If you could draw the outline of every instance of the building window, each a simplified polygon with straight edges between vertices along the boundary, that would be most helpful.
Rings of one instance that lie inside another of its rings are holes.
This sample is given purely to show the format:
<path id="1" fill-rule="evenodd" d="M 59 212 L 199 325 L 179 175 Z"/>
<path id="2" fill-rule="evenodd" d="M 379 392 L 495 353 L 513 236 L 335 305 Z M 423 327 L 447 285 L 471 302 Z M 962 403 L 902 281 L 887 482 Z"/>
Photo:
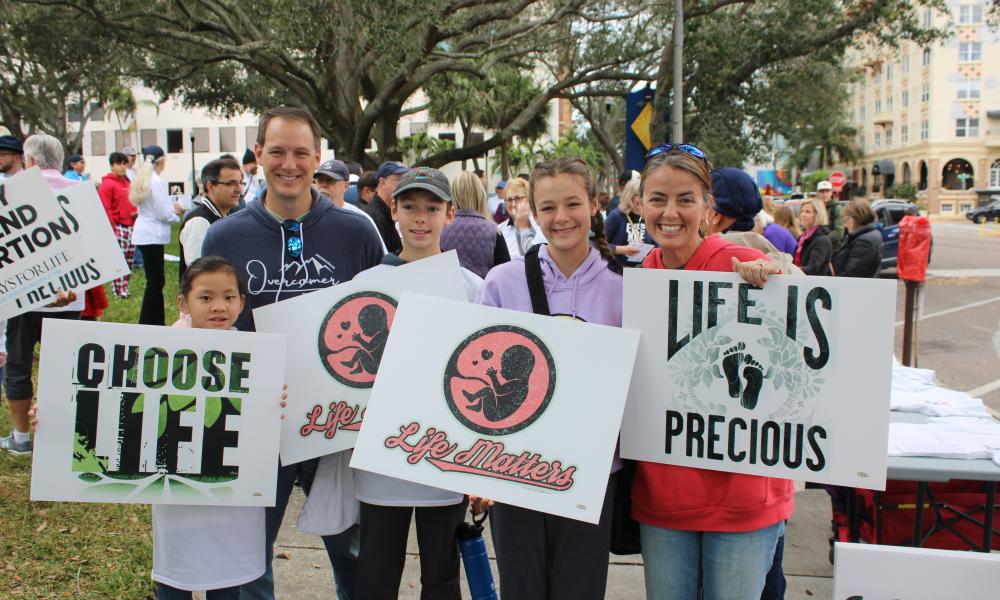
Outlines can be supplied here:
<path id="1" fill-rule="evenodd" d="M 929 134 L 929 123 L 926 119 L 921 121 L 920 138 L 922 142 L 928 140 Z"/>
<path id="2" fill-rule="evenodd" d="M 922 55 L 922 65 L 926 67 L 930 65 L 931 61 L 931 52 L 930 48 L 924 48 Z"/>
<path id="3" fill-rule="evenodd" d="M 901 104 L 902 108 L 907 108 L 909 103 L 909 95 L 908 90 L 903 90 L 901 93 Z"/>
<path id="4" fill-rule="evenodd" d="M 977 79 L 965 79 L 958 82 L 958 99 L 962 100 L 967 99 L 979 99 L 981 92 L 981 80 Z"/>
<path id="5" fill-rule="evenodd" d="M 887 148 L 891 147 L 893 142 L 893 127 L 887 127 L 885 133 L 885 140 Z"/>
<path id="6" fill-rule="evenodd" d="M 961 158 L 957 158 L 949 161 L 942 170 L 942 188 L 950 190 L 967 190 L 974 189 L 975 185 L 973 168 L 967 160 Z"/>
<path id="7" fill-rule="evenodd" d="M 874 148 L 876 149 L 880 149 L 881 147 L 881 132 L 877 131 L 874 134 Z"/>
<path id="8" fill-rule="evenodd" d="M 904 145 L 908 143 L 908 125 L 901 125 L 900 140 L 901 145 Z"/>
<path id="9" fill-rule="evenodd" d="M 209 152 L 209 129 L 205 127 L 191 128 L 191 135 L 193 138 L 193 146 L 195 152 Z"/>
<path id="10" fill-rule="evenodd" d="M 983 18 L 983 6 L 978 4 L 976 5 L 961 5 L 959 8 L 959 24 L 978 24 L 982 22 Z"/>
<path id="11" fill-rule="evenodd" d="M 167 144 L 166 153 L 181 153 L 183 150 L 183 131 L 179 129 L 166 129 L 167 139 Z"/>
<path id="12" fill-rule="evenodd" d="M 410 131 L 411 135 L 421 133 L 426 133 L 428 130 L 428 122 L 422 121 L 410 121 Z"/>
<path id="13" fill-rule="evenodd" d="M 236 127 L 219 127 L 219 151 L 225 153 L 232 153 L 237 152 L 236 143 Z"/>
<path id="14" fill-rule="evenodd" d="M 157 144 L 157 130 L 153 129 L 141 129 L 140 132 L 140 143 L 143 148 L 148 146 Z"/>
<path id="15" fill-rule="evenodd" d="M 257 133 L 258 129 L 257 126 L 248 126 L 245 131 L 245 145 L 247 149 L 254 149 L 256 144 Z"/>
<path id="16" fill-rule="evenodd" d="M 982 48 L 981 42 L 959 42 L 959 62 L 973 62 L 981 60 Z"/>
<path id="17" fill-rule="evenodd" d="M 929 102 L 930 96 L 930 87 L 929 82 L 923 82 L 921 90 L 921 102 L 925 103 Z"/>
<path id="18" fill-rule="evenodd" d="M 860 108 L 860 122 L 864 122 L 866 118 L 866 108 L 863 104 Z"/>
<path id="19" fill-rule="evenodd" d="M 929 9 L 925 9 L 923 16 L 923 28 L 927 29 L 931 27 L 932 23 L 932 14 L 931 9 L 927 8 Z"/>
<path id="20" fill-rule="evenodd" d="M 887 97 L 887 111 L 892 113 L 893 109 L 893 105 L 894 103 L 892 94 Z"/>
<path id="21" fill-rule="evenodd" d="M 96 156 L 102 156 L 106 155 L 106 137 L 104 131 L 91 131 L 91 155 Z"/>
<path id="22" fill-rule="evenodd" d="M 995 188 L 1000 188 L 1000 159 L 995 160 L 990 167 L 990 187 Z"/>
<path id="23" fill-rule="evenodd" d="M 893 77 L 893 65 L 894 64 L 890 63 L 886 66 L 886 81 L 892 81 Z"/>
<path id="24" fill-rule="evenodd" d="M 973 206 L 972 202 L 959 202 L 959 213 L 964 214 L 972 210 Z"/>
<path id="25" fill-rule="evenodd" d="M 961 118 L 956 120 L 956 137 L 964 138 L 965 137 L 978 137 L 979 133 L 979 118 Z"/>
<path id="26" fill-rule="evenodd" d="M 954 213 L 954 204 L 950 202 L 946 202 L 941 204 L 941 208 L 940 212 L 943 214 L 950 214 Z"/>
<path id="27" fill-rule="evenodd" d="M 128 131 L 116 130 L 115 133 L 115 150 L 120 152 L 123 148 L 130 145 L 131 141 L 131 135 Z"/>
<path id="28" fill-rule="evenodd" d="M 882 112 L 882 105 L 881 98 L 876 98 L 875 103 L 875 113 L 878 114 Z"/>
<path id="29" fill-rule="evenodd" d="M 909 70 L 909 55 L 904 55 L 901 59 L 901 71 L 903 74 L 907 74 Z"/>
<path id="30" fill-rule="evenodd" d="M 875 73 L 874 79 L 874 83 L 876 84 L 880 84 L 882 80 L 882 71 L 880 70 Z"/>

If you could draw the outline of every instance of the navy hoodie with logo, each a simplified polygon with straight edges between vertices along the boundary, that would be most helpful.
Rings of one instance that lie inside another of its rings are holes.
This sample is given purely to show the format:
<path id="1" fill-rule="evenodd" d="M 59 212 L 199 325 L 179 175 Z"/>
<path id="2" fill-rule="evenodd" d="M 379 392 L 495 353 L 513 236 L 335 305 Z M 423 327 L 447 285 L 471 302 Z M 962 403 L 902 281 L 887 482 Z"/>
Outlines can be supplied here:
<path id="1" fill-rule="evenodd" d="M 246 208 L 214 223 L 209 229 L 203 243 L 202 256 L 221 256 L 235 265 L 238 274 L 247 285 L 249 294 L 246 307 L 235 324 L 239 330 L 253 331 L 251 309 L 351 280 L 356 274 L 380 263 L 383 255 L 382 245 L 372 224 L 361 215 L 338 208 L 325 197 L 312 190 L 313 204 L 308 213 L 300 219 L 302 248 L 300 256 L 293 258 L 286 249 L 288 235 L 285 229 L 265 207 L 265 202 L 250 202 Z"/>

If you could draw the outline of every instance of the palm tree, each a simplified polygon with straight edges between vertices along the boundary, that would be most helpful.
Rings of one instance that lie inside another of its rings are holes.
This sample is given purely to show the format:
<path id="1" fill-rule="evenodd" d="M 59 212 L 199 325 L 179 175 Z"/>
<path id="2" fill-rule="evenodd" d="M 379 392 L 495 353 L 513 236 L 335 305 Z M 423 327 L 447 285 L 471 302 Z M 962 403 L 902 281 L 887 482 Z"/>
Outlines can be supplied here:
<path id="1" fill-rule="evenodd" d="M 806 127 L 790 137 L 790 144 L 794 149 L 789 158 L 789 165 L 800 170 L 808 169 L 813 164 L 820 169 L 833 167 L 839 164 L 851 164 L 857 162 L 862 155 L 855 142 L 858 130 L 842 122 L 833 124 L 816 124 Z"/>

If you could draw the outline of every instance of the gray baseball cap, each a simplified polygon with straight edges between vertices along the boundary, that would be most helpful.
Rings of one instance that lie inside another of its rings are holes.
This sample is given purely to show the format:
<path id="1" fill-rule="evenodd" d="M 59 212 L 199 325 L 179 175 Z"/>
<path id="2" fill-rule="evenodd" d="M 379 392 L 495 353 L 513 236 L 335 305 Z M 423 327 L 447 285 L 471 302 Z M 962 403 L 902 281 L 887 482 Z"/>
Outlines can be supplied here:
<path id="1" fill-rule="evenodd" d="M 322 163 L 317 170 L 315 175 L 323 175 L 339 181 L 348 181 L 350 174 L 348 168 L 344 162 L 337 160 L 329 160 Z"/>
<path id="2" fill-rule="evenodd" d="M 403 193 L 417 189 L 428 191 L 440 199 L 450 203 L 452 200 L 450 184 L 446 176 L 439 170 L 426 167 L 416 167 L 402 174 L 398 185 L 392 197 L 397 198 Z"/>

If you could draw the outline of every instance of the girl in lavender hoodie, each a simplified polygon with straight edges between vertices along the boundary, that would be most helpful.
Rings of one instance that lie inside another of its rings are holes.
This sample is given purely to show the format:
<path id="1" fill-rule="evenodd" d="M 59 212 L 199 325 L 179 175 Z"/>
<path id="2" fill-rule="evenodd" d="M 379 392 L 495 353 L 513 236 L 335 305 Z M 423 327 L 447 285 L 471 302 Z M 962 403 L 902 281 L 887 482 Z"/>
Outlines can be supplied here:
<path id="1" fill-rule="evenodd" d="M 588 165 L 578 158 L 560 158 L 538 164 L 530 177 L 529 198 L 531 209 L 548 244 L 539 246 L 537 253 L 550 314 L 604 325 L 621 326 L 623 285 L 621 276 L 609 270 L 609 263 L 617 264 L 607 245 L 602 227 L 596 227 L 593 218 L 598 210 L 597 194 Z M 566 598 L 603 600 L 606 587 L 611 528 L 610 516 L 616 473 L 621 464 L 616 460 L 609 481 L 600 522 L 595 525 L 505 504 L 496 504 L 491 511 L 491 523 L 498 564 L 502 597 L 523 600 Z M 524 256 L 507 263 L 496 266 L 488 274 L 477 298 L 480 304 L 533 313 L 526 276 Z M 474 499 L 479 506 L 493 504 L 488 500 Z M 593 229 L 596 248 L 592 248 L 589 237 Z"/>

